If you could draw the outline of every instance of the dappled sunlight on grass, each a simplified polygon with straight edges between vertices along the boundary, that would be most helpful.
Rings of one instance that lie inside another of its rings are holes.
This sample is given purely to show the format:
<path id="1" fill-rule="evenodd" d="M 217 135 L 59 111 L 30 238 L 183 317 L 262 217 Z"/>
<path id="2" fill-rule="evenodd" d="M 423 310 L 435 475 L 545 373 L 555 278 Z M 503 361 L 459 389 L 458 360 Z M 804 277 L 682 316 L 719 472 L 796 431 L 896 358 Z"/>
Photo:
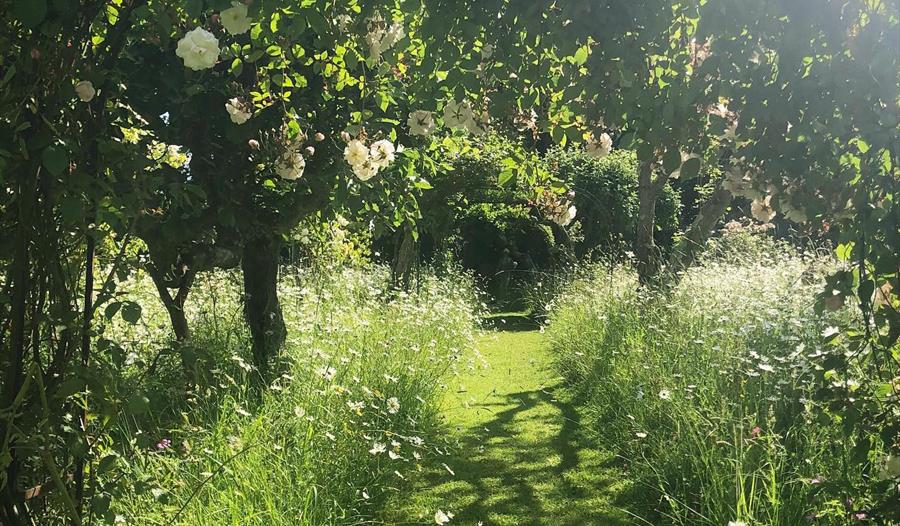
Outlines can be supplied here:
<path id="1" fill-rule="evenodd" d="M 393 524 L 433 523 L 434 510 L 441 509 L 455 514 L 451 524 L 518 525 L 604 525 L 627 524 L 626 514 L 615 507 L 615 499 L 626 487 L 611 464 L 611 455 L 590 448 L 579 434 L 579 415 L 554 376 L 541 333 L 535 331 L 523 332 L 489 332 L 481 337 L 479 348 L 488 366 L 460 378 L 458 384 L 448 386 L 445 415 L 456 445 L 448 456 L 424 471 L 416 481 L 412 497 L 388 515 L 386 522 Z M 441 462 L 445 462 L 456 475 L 451 475 Z"/>

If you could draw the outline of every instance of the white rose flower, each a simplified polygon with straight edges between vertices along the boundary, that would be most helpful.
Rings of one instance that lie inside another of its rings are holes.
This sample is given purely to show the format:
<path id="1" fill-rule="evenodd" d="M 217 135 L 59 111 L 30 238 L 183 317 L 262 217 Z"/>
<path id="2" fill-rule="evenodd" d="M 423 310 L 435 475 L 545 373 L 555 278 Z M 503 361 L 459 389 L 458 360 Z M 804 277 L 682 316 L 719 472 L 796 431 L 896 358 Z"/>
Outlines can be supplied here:
<path id="1" fill-rule="evenodd" d="M 552 220 L 560 226 L 565 227 L 569 225 L 575 219 L 577 212 L 576 206 L 572 205 L 566 209 L 561 213 L 552 217 Z"/>
<path id="2" fill-rule="evenodd" d="M 363 164 L 369 159 L 369 149 L 361 141 L 354 139 L 349 142 L 344 151 L 344 157 L 348 164 L 354 168 Z"/>
<path id="3" fill-rule="evenodd" d="M 612 149 L 612 140 L 608 133 L 603 133 L 598 140 L 591 139 L 586 146 L 586 151 L 589 156 L 597 159 L 601 159 L 609 154 Z"/>
<path id="4" fill-rule="evenodd" d="M 435 128 L 435 124 L 432 112 L 424 110 L 417 110 L 409 114 L 407 123 L 409 127 L 411 135 L 428 136 L 432 134 Z"/>
<path id="5" fill-rule="evenodd" d="M 213 34 L 199 27 L 197 27 L 189 32 L 178 42 L 176 50 L 176 55 L 182 59 L 185 66 L 195 71 L 212 68 L 218 60 L 219 50 L 218 41 Z"/>
<path id="6" fill-rule="evenodd" d="M 233 98 L 226 102 L 225 106 L 232 122 L 239 125 L 243 124 L 249 120 L 252 115 L 245 104 L 237 98 Z"/>
<path id="7" fill-rule="evenodd" d="M 763 223 L 768 223 L 776 216 L 776 212 L 771 204 L 772 195 L 768 195 L 763 198 L 756 199 L 751 204 L 751 212 L 754 218 Z"/>
<path id="8" fill-rule="evenodd" d="M 221 11 L 220 15 L 220 19 L 223 26 L 231 35 L 237 35 L 245 33 L 250 29 L 252 21 L 247 15 L 248 11 L 247 5 L 235 2 L 231 8 Z"/>
<path id="9" fill-rule="evenodd" d="M 466 100 L 459 103 L 450 100 L 443 108 L 444 124 L 448 127 L 454 129 L 459 129 L 468 128 L 473 120 L 473 111 L 471 106 Z"/>
<path id="10" fill-rule="evenodd" d="M 389 140 L 379 140 L 372 144 L 370 149 L 371 163 L 374 166 L 379 169 L 384 168 L 394 161 L 395 157 L 395 147 Z"/>
<path id="11" fill-rule="evenodd" d="M 83 80 L 76 83 L 74 89 L 81 101 L 85 102 L 89 102 L 95 97 L 96 91 L 91 81 Z"/>
<path id="12" fill-rule="evenodd" d="M 353 171 L 357 178 L 362 181 L 366 181 L 377 175 L 378 171 L 378 167 L 373 165 L 370 160 L 367 159 L 364 163 L 357 165 L 353 166 Z"/>
<path id="13" fill-rule="evenodd" d="M 297 180 L 303 175 L 306 163 L 304 157 L 298 152 L 287 152 L 280 157 L 278 162 L 275 167 L 276 174 L 283 179 L 290 180 Z"/>

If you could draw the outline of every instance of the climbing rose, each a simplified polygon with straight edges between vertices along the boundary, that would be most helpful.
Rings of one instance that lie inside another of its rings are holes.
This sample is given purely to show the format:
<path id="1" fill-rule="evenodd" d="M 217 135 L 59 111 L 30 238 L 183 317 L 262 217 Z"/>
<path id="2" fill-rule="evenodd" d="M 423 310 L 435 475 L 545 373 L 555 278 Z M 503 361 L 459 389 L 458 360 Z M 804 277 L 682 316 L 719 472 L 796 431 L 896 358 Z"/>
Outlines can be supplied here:
<path id="1" fill-rule="evenodd" d="M 379 140 L 372 144 L 370 151 L 372 165 L 379 169 L 386 167 L 395 160 L 395 147 L 389 140 Z"/>
<path id="2" fill-rule="evenodd" d="M 300 178 L 303 174 L 306 165 L 304 157 L 298 152 L 286 152 L 280 157 L 278 162 L 274 168 L 278 176 L 287 180 L 295 180 Z"/>
<path id="3" fill-rule="evenodd" d="M 231 8 L 224 10 L 220 13 L 221 22 L 224 28 L 232 35 L 242 34 L 250 29 L 252 21 L 247 15 L 248 9 L 246 5 L 235 2 Z"/>
<path id="4" fill-rule="evenodd" d="M 411 135 L 428 136 L 433 133 L 435 126 L 433 115 L 430 111 L 422 110 L 417 110 L 410 113 L 407 122 Z"/>
<path id="5" fill-rule="evenodd" d="M 95 97 L 96 91 L 91 81 L 82 80 L 75 84 L 74 90 L 82 102 L 89 102 Z"/>
<path id="6" fill-rule="evenodd" d="M 182 58 L 185 66 L 195 71 L 212 68 L 218 59 L 219 52 L 218 41 L 213 34 L 199 27 L 197 27 L 186 34 L 177 44 L 176 53 L 178 57 Z"/>
<path id="7" fill-rule="evenodd" d="M 764 223 L 768 223 L 776 216 L 776 212 L 771 204 L 771 195 L 769 195 L 764 198 L 754 200 L 751 204 L 751 212 L 754 218 Z"/>
<path id="8" fill-rule="evenodd" d="M 353 170 L 358 179 L 362 181 L 366 181 L 377 175 L 378 171 L 378 167 L 372 164 L 371 160 L 367 159 L 363 163 L 353 166 Z"/>
<path id="9" fill-rule="evenodd" d="M 350 166 L 355 167 L 359 166 L 364 163 L 369 159 L 369 150 L 359 139 L 354 139 L 348 143 L 346 148 L 344 148 L 344 158 Z"/>
<path id="10" fill-rule="evenodd" d="M 597 159 L 601 159 L 610 154 L 612 147 L 612 140 L 608 133 L 604 133 L 600 135 L 599 140 L 594 140 L 593 136 L 586 146 L 586 151 L 588 155 Z"/>
<path id="11" fill-rule="evenodd" d="M 473 120 L 473 111 L 470 105 L 466 100 L 458 103 L 454 101 L 450 101 L 445 105 L 443 110 L 444 124 L 451 129 L 459 129 L 468 128 Z"/>
<path id="12" fill-rule="evenodd" d="M 568 207 L 563 213 L 557 216 L 553 217 L 553 221 L 559 225 L 563 227 L 567 226 L 575 219 L 577 212 L 577 208 L 573 205 Z"/>
<path id="13" fill-rule="evenodd" d="M 241 102 L 238 98 L 232 98 L 227 102 L 225 106 L 232 122 L 239 125 L 243 124 L 249 120 L 252 114 L 248 110 L 245 104 Z"/>

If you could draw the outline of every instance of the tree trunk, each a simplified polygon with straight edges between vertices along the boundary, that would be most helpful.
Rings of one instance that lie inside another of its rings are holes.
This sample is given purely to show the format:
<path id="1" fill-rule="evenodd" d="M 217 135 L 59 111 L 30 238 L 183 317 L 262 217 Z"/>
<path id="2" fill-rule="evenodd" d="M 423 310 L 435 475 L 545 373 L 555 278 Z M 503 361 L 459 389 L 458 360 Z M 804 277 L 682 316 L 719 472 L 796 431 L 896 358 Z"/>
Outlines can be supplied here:
<path id="1" fill-rule="evenodd" d="M 701 250 L 709 239 L 711 232 L 732 201 L 731 193 L 723 188 L 717 188 L 706 200 L 700 208 L 698 214 L 686 233 L 674 248 L 669 258 L 668 269 L 675 276 L 690 267 Z"/>
<path id="2" fill-rule="evenodd" d="M 190 336 L 190 329 L 185 310 L 185 304 L 197 272 L 195 268 L 186 268 L 177 282 L 177 292 L 173 297 L 168 287 L 172 284 L 166 281 L 164 271 L 153 265 L 148 270 L 155 285 L 169 317 L 175 337 L 175 350 L 179 353 L 186 378 L 191 379 L 194 367 L 195 359 L 186 347 Z"/>
<path id="3" fill-rule="evenodd" d="M 279 264 L 279 251 L 281 244 L 281 237 L 276 235 L 249 240 L 244 246 L 242 263 L 244 290 L 244 312 L 252 337 L 252 350 L 255 364 L 263 380 L 268 380 L 271 362 L 280 352 L 285 342 L 287 333 L 282 311 L 277 294 L 277 288 Z"/>
<path id="4" fill-rule="evenodd" d="M 401 241 L 396 251 L 392 267 L 392 278 L 394 286 L 401 290 L 408 291 L 410 286 L 412 270 L 416 257 L 416 241 L 411 227 L 406 226 L 401 233 Z"/>
<path id="5" fill-rule="evenodd" d="M 635 253 L 637 260 L 637 268 L 640 281 L 643 285 L 657 281 L 661 269 L 661 257 L 654 238 L 656 222 L 656 206 L 661 191 L 665 184 L 665 176 L 660 176 L 657 180 L 653 180 L 652 162 L 641 160 L 639 170 L 639 182 L 638 186 L 639 208 L 638 219 L 635 235 Z"/>

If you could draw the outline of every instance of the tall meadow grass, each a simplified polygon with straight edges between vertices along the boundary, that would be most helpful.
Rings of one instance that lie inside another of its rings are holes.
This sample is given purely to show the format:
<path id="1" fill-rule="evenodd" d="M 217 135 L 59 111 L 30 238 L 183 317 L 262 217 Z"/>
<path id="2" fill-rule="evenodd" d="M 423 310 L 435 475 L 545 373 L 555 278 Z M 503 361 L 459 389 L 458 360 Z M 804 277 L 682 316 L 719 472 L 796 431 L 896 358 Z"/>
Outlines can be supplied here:
<path id="1" fill-rule="evenodd" d="M 848 449 L 832 424 L 818 421 L 811 409 L 821 334 L 834 320 L 828 316 L 848 316 L 848 311 L 817 316 L 813 307 L 823 274 L 832 263 L 813 254 L 805 256 L 789 250 L 773 249 L 765 254 L 724 249 L 687 273 L 673 291 L 650 293 L 638 287 L 635 274 L 627 268 L 598 272 L 593 278 L 575 281 L 559 300 L 551 316 L 549 334 L 560 371 L 575 388 L 590 417 L 586 420 L 601 443 L 617 452 L 633 484 L 633 497 L 642 504 L 633 510 L 637 523 L 724 526 L 730 523 L 756 525 L 845 524 L 854 509 L 864 509 L 865 503 L 846 498 L 840 491 Z"/>
<path id="2" fill-rule="evenodd" d="M 135 387 L 154 410 L 143 420 L 137 417 L 121 425 L 114 435 L 120 443 L 110 445 L 120 458 L 111 475 L 130 481 L 114 503 L 117 520 L 127 525 L 321 525 L 369 523 L 380 505 L 439 443 L 434 436 L 438 396 L 446 376 L 465 363 L 465 351 L 472 347 L 475 297 L 469 277 L 456 273 L 424 278 L 415 293 L 388 293 L 388 273 L 378 267 L 362 271 L 346 269 L 327 274 L 294 272 L 285 277 L 280 290 L 289 334 L 282 375 L 262 392 L 253 386 L 254 369 L 248 364 L 249 344 L 242 322 L 238 279 L 230 273 L 211 274 L 198 284 L 191 302 L 193 371 L 187 380 L 177 353 L 159 355 L 159 342 L 165 338 L 166 318 L 161 308 L 146 311 L 139 326 L 116 325 L 110 331 L 128 352 L 132 373 L 122 379 L 122 388 Z M 132 286 L 143 305 L 157 304 L 146 282 Z M 155 360 L 152 375 L 145 374 Z"/>

